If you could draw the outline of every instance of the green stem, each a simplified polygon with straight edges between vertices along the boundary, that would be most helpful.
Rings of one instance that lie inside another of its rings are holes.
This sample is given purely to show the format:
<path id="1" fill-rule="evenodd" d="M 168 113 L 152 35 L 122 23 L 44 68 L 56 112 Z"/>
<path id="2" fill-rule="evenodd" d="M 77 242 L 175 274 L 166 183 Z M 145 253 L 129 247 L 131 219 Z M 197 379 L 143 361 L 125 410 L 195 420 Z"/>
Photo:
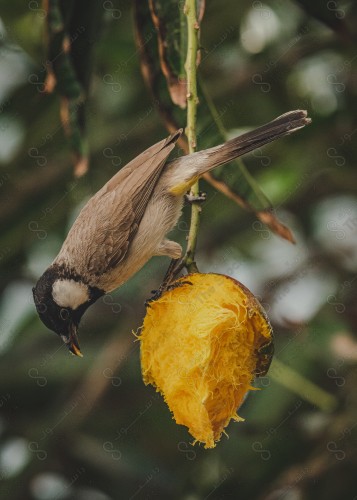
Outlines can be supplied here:
<path id="1" fill-rule="evenodd" d="M 337 401 L 335 397 L 318 386 L 282 362 L 275 358 L 269 370 L 269 376 L 274 380 L 299 396 L 303 399 L 311 403 L 321 409 L 321 410 L 329 412 L 335 409 L 337 405 Z"/>
<path id="2" fill-rule="evenodd" d="M 257 199 L 260 203 L 262 209 L 272 206 L 269 200 L 262 191 L 258 183 L 250 173 L 244 163 L 243 158 L 236 158 L 235 162 L 237 163 L 243 175 L 255 194 Z M 200 80 L 200 89 L 206 101 L 209 110 L 220 133 L 224 140 L 227 140 L 227 133 L 220 116 L 212 99 L 203 82 Z"/>
<path id="3" fill-rule="evenodd" d="M 196 13 L 196 0 L 186 0 L 184 11 L 187 21 L 187 31 L 188 35 L 187 52 L 185 67 L 187 79 L 187 122 L 186 133 L 188 140 L 190 154 L 195 152 L 196 148 L 196 120 L 198 99 L 197 92 L 197 61 L 198 39 L 199 26 Z M 199 272 L 195 260 L 195 254 L 199 225 L 201 208 L 198 203 L 192 202 L 191 220 L 186 253 L 184 260 L 184 264 L 189 272 Z M 199 184 L 198 181 L 191 187 L 190 195 L 194 197 L 199 195 Z"/>

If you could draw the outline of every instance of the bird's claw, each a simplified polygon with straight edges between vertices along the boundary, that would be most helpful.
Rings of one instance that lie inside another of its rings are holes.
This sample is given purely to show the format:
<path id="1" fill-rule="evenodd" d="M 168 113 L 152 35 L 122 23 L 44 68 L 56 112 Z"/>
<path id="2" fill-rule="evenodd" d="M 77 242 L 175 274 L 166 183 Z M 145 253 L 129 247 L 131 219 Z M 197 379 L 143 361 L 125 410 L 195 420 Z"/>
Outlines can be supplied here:
<path id="1" fill-rule="evenodd" d="M 172 284 L 170 285 L 163 285 L 157 290 L 153 290 L 151 291 L 152 295 L 150 298 L 145 301 L 145 307 L 151 307 L 151 303 L 154 302 L 160 298 L 166 291 L 170 291 L 180 287 L 186 284 L 193 285 L 192 281 L 185 280 L 184 281 L 180 281 Z"/>
<path id="2" fill-rule="evenodd" d="M 200 191 L 198 195 L 192 195 L 191 193 L 187 193 L 185 194 L 185 198 L 190 204 L 195 203 L 201 203 L 205 201 L 206 201 L 207 196 L 206 193 Z"/>

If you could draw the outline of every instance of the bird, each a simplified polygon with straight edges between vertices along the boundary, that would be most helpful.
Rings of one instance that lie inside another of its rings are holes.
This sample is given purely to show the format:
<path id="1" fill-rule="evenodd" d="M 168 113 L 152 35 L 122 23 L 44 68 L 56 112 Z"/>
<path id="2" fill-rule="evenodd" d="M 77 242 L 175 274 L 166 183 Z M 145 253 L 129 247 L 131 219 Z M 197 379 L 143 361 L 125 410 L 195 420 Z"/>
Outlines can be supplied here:
<path id="1" fill-rule="evenodd" d="M 174 228 L 181 214 L 185 195 L 192 185 L 205 173 L 268 143 L 297 131 L 311 122 L 305 110 L 295 110 L 284 114 L 266 124 L 232 139 L 221 145 L 170 160 L 168 158 L 184 129 L 178 130 L 167 138 L 151 146 L 118 171 L 85 205 L 74 222 L 57 256 L 38 280 L 33 290 L 34 302 L 39 316 L 45 326 L 59 335 L 72 354 L 82 356 L 78 339 L 79 324 L 84 312 L 102 296 L 118 288 L 133 276 L 153 256 L 166 256 L 179 260 L 183 254 L 180 244 L 167 238 L 167 234 Z"/>

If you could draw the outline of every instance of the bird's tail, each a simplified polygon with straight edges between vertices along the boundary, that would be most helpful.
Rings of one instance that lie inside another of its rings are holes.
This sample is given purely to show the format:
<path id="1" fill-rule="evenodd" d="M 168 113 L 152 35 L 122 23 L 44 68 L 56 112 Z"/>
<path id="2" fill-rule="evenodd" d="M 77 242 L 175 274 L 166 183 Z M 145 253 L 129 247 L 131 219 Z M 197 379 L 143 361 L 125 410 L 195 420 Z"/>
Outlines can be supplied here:
<path id="1" fill-rule="evenodd" d="M 176 159 L 173 163 L 179 162 L 175 169 L 176 173 L 180 171 L 180 162 L 184 162 L 187 176 L 184 182 L 178 178 L 171 191 L 175 194 L 180 194 L 186 191 L 194 181 L 205 173 L 236 158 L 263 146 L 268 143 L 285 136 L 293 133 L 311 122 L 305 110 L 296 110 L 283 114 L 272 121 L 247 133 L 241 135 L 221 145 L 186 156 Z"/>

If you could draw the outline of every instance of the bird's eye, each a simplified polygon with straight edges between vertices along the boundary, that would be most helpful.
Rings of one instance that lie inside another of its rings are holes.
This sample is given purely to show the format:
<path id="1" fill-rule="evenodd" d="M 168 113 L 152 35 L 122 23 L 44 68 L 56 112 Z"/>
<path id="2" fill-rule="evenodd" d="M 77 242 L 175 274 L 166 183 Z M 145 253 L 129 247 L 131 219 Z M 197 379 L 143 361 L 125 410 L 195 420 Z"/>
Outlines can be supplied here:
<path id="1" fill-rule="evenodd" d="M 68 319 L 69 315 L 69 311 L 67 309 L 63 308 L 60 311 L 60 316 L 63 321 L 66 321 Z"/>

